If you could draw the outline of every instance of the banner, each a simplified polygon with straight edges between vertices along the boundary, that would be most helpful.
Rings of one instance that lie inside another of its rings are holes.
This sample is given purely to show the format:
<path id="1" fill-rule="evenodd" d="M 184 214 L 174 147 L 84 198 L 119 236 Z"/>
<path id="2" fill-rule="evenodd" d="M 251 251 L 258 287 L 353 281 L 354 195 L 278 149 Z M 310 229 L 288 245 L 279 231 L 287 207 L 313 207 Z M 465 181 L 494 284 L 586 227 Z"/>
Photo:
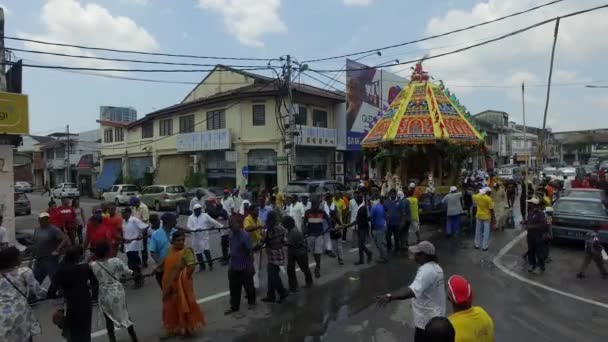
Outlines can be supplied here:
<path id="1" fill-rule="evenodd" d="M 383 112 L 406 84 L 408 80 L 400 76 L 347 59 L 346 64 L 346 129 L 347 139 L 346 144 L 347 150 L 361 150 L 361 141 L 381 116 Z"/>

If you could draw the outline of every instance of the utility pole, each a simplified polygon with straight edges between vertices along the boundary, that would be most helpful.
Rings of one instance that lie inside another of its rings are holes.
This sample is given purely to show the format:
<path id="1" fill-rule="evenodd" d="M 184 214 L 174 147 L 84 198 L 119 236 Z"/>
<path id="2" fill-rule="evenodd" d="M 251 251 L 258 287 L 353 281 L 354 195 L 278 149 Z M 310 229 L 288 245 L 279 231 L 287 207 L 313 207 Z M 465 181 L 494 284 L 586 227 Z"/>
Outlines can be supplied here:
<path id="1" fill-rule="evenodd" d="M 15 227 L 14 204 L 14 166 L 13 148 L 16 142 L 21 137 L 7 134 L 0 134 L 0 158 L 3 162 L 0 168 L 0 213 L 3 217 L 3 224 L 7 229 L 10 243 L 14 245 L 15 239 Z M 0 6 L 0 92 L 6 92 L 7 88 L 6 77 L 5 73 L 6 53 L 4 45 L 4 26 L 5 22 L 4 13 L 4 9 Z"/>
<path id="2" fill-rule="evenodd" d="M 287 54 L 286 61 L 286 69 L 285 78 L 284 82 L 287 89 L 288 99 L 288 122 L 289 126 L 288 131 L 288 137 L 287 141 L 290 145 L 289 159 L 288 168 L 288 180 L 295 180 L 296 166 L 297 159 L 296 158 L 296 140 L 297 132 L 295 111 L 293 105 L 293 97 L 291 84 L 292 70 L 292 65 L 291 56 Z"/>
<path id="3" fill-rule="evenodd" d="M 546 99 L 544 111 L 543 124 L 538 148 L 537 159 L 537 164 L 539 163 L 544 164 L 545 147 L 546 137 L 546 125 L 548 109 L 550 98 L 551 85 L 554 62 L 555 53 L 558 36 L 560 20 L 560 16 L 556 20 L 554 32 L 554 38 L 552 47 L 550 65 L 548 79 Z"/>
<path id="4" fill-rule="evenodd" d="M 523 124 L 524 145 L 524 149 L 526 152 L 524 171 L 524 176 L 522 182 L 522 191 L 520 192 L 520 196 L 523 195 L 523 190 L 525 186 L 527 190 L 527 185 L 528 169 L 528 165 L 531 151 L 527 147 L 526 111 L 525 108 L 525 86 L 523 80 L 521 85 L 522 95 L 522 102 Z M 527 216 L 527 205 L 524 205 L 524 213 L 523 218 L 525 219 Z"/>
<path id="5" fill-rule="evenodd" d="M 64 183 L 66 182 L 70 182 L 70 156 L 69 158 L 70 152 L 70 134 L 69 125 L 66 125 L 66 136 L 67 138 L 65 150 L 65 174 Z"/>

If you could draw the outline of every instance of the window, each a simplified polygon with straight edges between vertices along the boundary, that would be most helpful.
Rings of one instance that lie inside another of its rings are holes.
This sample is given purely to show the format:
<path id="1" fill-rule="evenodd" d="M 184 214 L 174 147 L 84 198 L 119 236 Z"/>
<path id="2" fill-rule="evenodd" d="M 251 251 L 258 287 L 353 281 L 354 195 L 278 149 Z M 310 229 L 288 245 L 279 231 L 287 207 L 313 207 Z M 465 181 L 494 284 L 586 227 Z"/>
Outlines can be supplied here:
<path id="1" fill-rule="evenodd" d="M 325 127 L 325 129 L 328 125 L 327 118 L 327 112 L 322 110 L 315 110 L 317 109 L 313 110 L 313 126 L 318 127 Z"/>
<path id="2" fill-rule="evenodd" d="M 225 118 L 225 114 L 224 110 L 216 110 L 218 111 L 213 111 L 207 112 L 207 130 L 211 130 L 222 129 L 226 127 Z"/>
<path id="3" fill-rule="evenodd" d="M 104 132 L 104 143 L 112 143 L 113 141 L 113 130 L 111 129 L 105 129 Z"/>
<path id="4" fill-rule="evenodd" d="M 189 133 L 194 132 L 195 121 L 195 117 L 194 114 L 189 114 L 191 115 L 181 116 L 179 119 L 179 132 L 182 133 Z"/>
<path id="5" fill-rule="evenodd" d="M 307 108 L 304 106 L 300 105 L 299 107 L 298 105 L 298 112 L 296 116 L 296 124 L 299 125 L 307 125 Z"/>
<path id="6" fill-rule="evenodd" d="M 253 126 L 264 126 L 265 124 L 265 105 L 263 104 L 257 104 L 252 106 L 253 119 L 252 117 Z"/>
<path id="7" fill-rule="evenodd" d="M 113 186 L 110 190 L 110 192 L 118 192 L 119 187 L 117 186 Z"/>
<path id="8" fill-rule="evenodd" d="M 171 135 L 173 132 L 173 120 L 174 119 L 170 118 L 168 119 L 164 119 L 159 121 L 159 134 L 160 136 L 164 136 Z"/>
<path id="9" fill-rule="evenodd" d="M 115 142 L 119 142 L 124 141 L 124 134 L 123 129 L 122 127 L 119 127 L 115 128 L 115 136 L 114 138 Z"/>
<path id="10" fill-rule="evenodd" d="M 151 120 L 150 122 L 144 123 L 142 126 L 142 139 L 148 138 L 152 138 L 153 136 L 153 123 Z"/>
<path id="11" fill-rule="evenodd" d="M 66 150 L 65 147 L 59 147 L 55 149 L 54 158 L 55 159 L 63 159 L 65 158 L 65 154 Z M 111 133 L 110 136 L 111 138 Z M 111 140 L 110 141 L 111 143 Z"/>

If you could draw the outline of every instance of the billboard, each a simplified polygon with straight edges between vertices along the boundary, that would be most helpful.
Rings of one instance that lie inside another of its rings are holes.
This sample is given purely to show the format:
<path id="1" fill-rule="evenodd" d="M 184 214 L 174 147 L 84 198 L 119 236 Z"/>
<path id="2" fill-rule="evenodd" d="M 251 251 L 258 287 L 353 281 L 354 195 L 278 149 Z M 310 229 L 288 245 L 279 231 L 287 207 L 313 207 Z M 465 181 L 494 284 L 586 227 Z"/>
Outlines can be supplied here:
<path id="1" fill-rule="evenodd" d="M 29 134 L 29 124 L 28 101 L 28 97 L 25 95 L 10 93 L 0 92 L 0 134 Z"/>
<path id="2" fill-rule="evenodd" d="M 346 64 L 346 150 L 361 150 L 361 142 L 368 132 L 382 115 L 383 111 L 397 95 L 409 80 L 394 74 L 347 59 Z"/>

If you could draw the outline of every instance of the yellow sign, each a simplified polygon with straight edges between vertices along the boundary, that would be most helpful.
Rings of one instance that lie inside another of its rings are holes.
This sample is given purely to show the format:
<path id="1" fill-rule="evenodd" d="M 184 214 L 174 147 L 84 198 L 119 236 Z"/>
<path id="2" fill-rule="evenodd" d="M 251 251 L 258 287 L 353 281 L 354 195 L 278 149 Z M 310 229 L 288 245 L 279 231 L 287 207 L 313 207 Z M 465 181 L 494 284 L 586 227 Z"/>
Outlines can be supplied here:
<path id="1" fill-rule="evenodd" d="M 29 134 L 29 122 L 28 99 L 27 95 L 18 94 L 12 93 L 0 92 L 0 134 Z"/>

